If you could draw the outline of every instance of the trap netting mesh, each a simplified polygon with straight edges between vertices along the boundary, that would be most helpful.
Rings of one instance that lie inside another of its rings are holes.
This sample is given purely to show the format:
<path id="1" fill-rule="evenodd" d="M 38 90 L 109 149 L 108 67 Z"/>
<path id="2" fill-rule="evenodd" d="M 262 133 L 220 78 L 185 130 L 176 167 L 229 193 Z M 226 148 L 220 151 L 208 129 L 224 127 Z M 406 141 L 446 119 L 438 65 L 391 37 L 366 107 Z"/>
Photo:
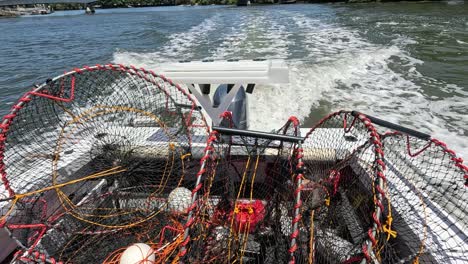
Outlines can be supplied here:
<path id="1" fill-rule="evenodd" d="M 199 180 L 193 190 L 195 194 L 187 222 L 184 240 L 181 244 L 180 259 L 186 263 L 286 263 L 292 260 L 304 260 L 307 254 L 300 246 L 301 242 L 297 225 L 300 217 L 300 190 L 296 175 L 298 162 L 295 153 L 297 146 L 291 143 L 254 137 L 237 135 L 229 136 L 214 132 L 207 142 L 206 155 L 202 160 L 202 167 L 197 176 Z M 282 134 L 295 132 L 294 125 L 288 122 L 287 126 L 277 132 Z"/>
<path id="2" fill-rule="evenodd" d="M 320 263 L 464 263 L 468 261 L 467 215 L 468 187 L 466 182 L 468 171 L 459 158 L 442 143 L 436 140 L 421 139 L 399 133 L 388 133 L 382 136 L 378 132 L 381 128 L 373 124 L 366 116 L 349 112 L 341 111 L 327 116 L 308 132 L 304 144 L 304 161 L 306 169 L 303 192 L 304 202 L 303 220 L 310 216 L 309 221 L 302 221 L 302 225 L 310 230 L 309 262 Z"/>
<path id="3" fill-rule="evenodd" d="M 327 116 L 300 138 L 299 122 L 292 117 L 284 127 L 266 137 L 261 133 L 244 136 L 214 132 L 208 135 L 206 122 L 190 96 L 180 87 L 153 72 L 120 65 L 99 66 L 75 70 L 53 79 L 25 94 L 0 124 L 0 171 L 2 182 L 0 186 L 0 227 L 8 230 L 19 245 L 13 261 L 32 263 L 134 263 L 135 259 L 125 262 L 128 250 L 135 250 L 137 263 L 416 263 L 468 263 L 468 205 L 468 169 L 445 144 L 434 139 L 423 139 L 394 132 L 386 133 L 363 114 L 341 111 Z M 279 134 L 296 140 L 277 139 Z M 230 114 L 226 113 L 222 117 L 230 119 Z"/>
<path id="4" fill-rule="evenodd" d="M 205 121 L 191 97 L 180 87 L 153 72 L 120 65 L 99 65 L 75 70 L 53 79 L 25 94 L 4 119 L 1 128 L 1 160 L 0 165 L 3 184 L 0 203 L 1 212 L 0 225 L 7 228 L 21 249 L 15 256 L 16 261 L 95 263 L 116 260 L 119 250 L 137 242 L 147 243 L 157 250 L 164 244 L 160 241 L 166 225 L 177 226 L 178 198 L 172 194 L 194 184 L 185 178 L 192 166 L 191 157 L 196 151 L 192 143 L 197 141 L 199 136 L 206 139 L 207 127 Z"/>
<path id="5" fill-rule="evenodd" d="M 425 140 L 399 133 L 389 133 L 381 137 L 385 155 L 387 186 L 387 195 L 390 202 L 393 220 L 393 229 L 397 232 L 381 241 L 383 248 L 382 258 L 390 263 L 394 262 L 447 263 L 468 263 L 468 175 L 466 168 L 462 163 L 462 159 L 456 157 L 454 152 L 443 143 L 435 139 Z"/>

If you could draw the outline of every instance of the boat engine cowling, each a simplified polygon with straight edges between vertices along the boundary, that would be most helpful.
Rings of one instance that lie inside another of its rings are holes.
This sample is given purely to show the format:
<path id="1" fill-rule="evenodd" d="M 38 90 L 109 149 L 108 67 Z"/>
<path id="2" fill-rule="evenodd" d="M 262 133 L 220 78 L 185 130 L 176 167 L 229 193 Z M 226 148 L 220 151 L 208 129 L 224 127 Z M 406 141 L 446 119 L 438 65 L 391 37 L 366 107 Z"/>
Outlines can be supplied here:
<path id="1" fill-rule="evenodd" d="M 245 90 L 242 85 L 239 90 L 229 106 L 227 110 L 228 111 L 232 112 L 232 120 L 234 128 L 243 129 L 247 129 L 247 99 Z M 220 84 L 217 88 L 213 97 L 213 107 L 218 107 L 221 103 L 232 87 L 232 85 L 228 84 Z M 224 123 L 228 121 L 226 120 L 221 123 L 221 126 L 229 127 L 230 124 Z"/>

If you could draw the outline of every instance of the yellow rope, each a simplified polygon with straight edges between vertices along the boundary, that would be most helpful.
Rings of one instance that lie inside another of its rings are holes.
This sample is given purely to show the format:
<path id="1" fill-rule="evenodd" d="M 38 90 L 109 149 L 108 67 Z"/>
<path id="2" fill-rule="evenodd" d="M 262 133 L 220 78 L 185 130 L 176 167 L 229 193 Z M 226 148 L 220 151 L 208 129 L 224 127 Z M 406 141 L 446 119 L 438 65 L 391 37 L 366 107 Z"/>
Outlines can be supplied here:
<path id="1" fill-rule="evenodd" d="M 63 183 L 50 186 L 44 188 L 29 192 L 21 194 L 16 194 L 12 202 L 12 205 L 5 215 L 0 219 L 0 222 L 4 220 L 13 210 L 14 209 L 14 205 L 18 202 L 19 199 L 48 191 L 56 189 L 77 183 L 85 181 L 92 179 L 95 179 L 107 176 L 126 171 L 125 169 L 121 170 L 117 170 L 121 167 L 119 166 L 100 172 L 78 179 L 73 180 Z"/>
<path id="2" fill-rule="evenodd" d="M 233 231 L 234 218 L 235 218 L 234 214 L 236 214 L 236 211 L 238 211 L 237 204 L 238 200 L 240 196 L 241 191 L 245 181 L 246 176 L 250 163 L 250 158 L 251 160 L 250 154 L 248 157 L 246 166 L 241 180 L 241 184 L 234 204 L 234 213 L 232 217 L 231 219 L 230 228 L 230 232 L 228 242 L 228 260 L 230 259 L 231 255 L 231 239 L 234 232 Z"/>
<path id="3" fill-rule="evenodd" d="M 164 123 L 152 113 L 134 108 L 122 106 L 116 106 L 96 105 L 76 116 L 63 127 L 60 133 L 59 139 L 58 139 L 55 153 L 55 157 L 53 161 L 53 186 L 56 186 L 57 172 L 58 162 L 60 157 L 61 147 L 65 140 L 69 138 L 78 127 L 72 128 L 66 135 L 65 132 L 66 127 L 78 123 L 82 124 L 87 121 L 91 120 L 96 117 L 120 111 L 124 111 L 142 114 L 148 117 L 157 123 L 167 136 L 172 140 L 172 135 L 168 131 Z M 65 210 L 69 211 L 70 214 L 76 218 L 89 223 L 109 227 L 128 227 L 134 225 L 127 225 L 111 226 L 103 225 L 99 223 L 87 220 L 86 220 L 81 216 L 94 216 L 96 215 L 82 214 L 80 216 L 69 210 L 67 210 L 69 205 L 73 210 L 76 206 L 59 188 L 55 188 L 57 192 L 60 202 Z M 136 222 L 138 223 L 143 222 L 153 217 L 155 212 L 147 218 Z M 105 218 L 121 214 L 111 214 L 113 215 L 101 216 L 98 217 Z M 174 143 L 170 143 L 170 147 L 174 148 Z M 126 211 L 122 214 L 134 213 Z M 142 210 L 138 209 L 135 212 Z"/>
<path id="4" fill-rule="evenodd" d="M 387 236 L 386 240 L 389 241 L 390 239 L 390 237 L 396 238 L 397 234 L 398 233 L 394 230 L 392 230 L 392 221 L 393 223 L 392 211 L 389 193 L 388 190 L 388 186 L 384 181 L 384 185 L 385 193 L 387 199 L 388 213 L 386 222 L 387 223 L 382 226 L 383 230 L 387 235 Z"/>
<path id="5" fill-rule="evenodd" d="M 310 235 L 309 246 L 310 250 L 309 255 L 309 259 L 308 263 L 311 264 L 313 264 L 314 260 L 314 238 L 314 214 L 315 210 L 313 210 L 311 211 L 310 222 Z"/>
<path id="6" fill-rule="evenodd" d="M 214 179 L 216 175 L 216 169 L 218 165 L 219 160 L 217 159 L 212 172 L 207 179 L 208 183 L 205 187 L 205 193 L 203 197 L 204 201 L 203 202 L 204 205 L 208 204 L 209 208 L 211 205 L 209 202 L 209 198 L 211 190 L 212 185 L 214 181 Z M 206 240 L 206 238 L 208 234 L 206 231 L 207 226 L 206 226 L 202 224 L 201 227 L 202 240 Z M 206 219 L 211 217 L 212 216 L 208 216 L 204 213 L 202 215 L 203 220 L 202 221 L 204 224 Z M 205 213 L 207 209 L 206 207 L 202 209 Z"/>
<path id="7" fill-rule="evenodd" d="M 56 189 L 67 186 L 73 184 L 88 180 L 95 179 L 107 176 L 112 175 L 126 171 L 126 169 L 117 170 L 122 167 L 121 166 L 117 166 L 110 169 L 100 172 L 78 179 L 73 180 L 63 183 L 50 186 L 37 190 L 29 192 L 22 194 L 17 194 L 16 197 L 21 198 L 25 197 L 51 190 Z"/>
<path id="8" fill-rule="evenodd" d="M 254 182 L 256 177 L 256 174 L 258 167 L 260 155 L 257 155 L 257 157 L 251 181 L 250 191 L 249 204 L 249 213 L 250 217 L 253 213 L 253 210 L 251 206 L 253 195 L 254 186 Z M 247 226 L 244 231 L 244 233 L 242 237 L 241 251 L 240 262 L 242 264 L 243 258 L 247 245 L 250 227 L 251 221 L 251 217 L 248 218 Z"/>
<path id="9" fill-rule="evenodd" d="M 368 174 L 371 175 L 372 190 L 373 196 L 374 210 L 376 210 L 377 206 L 377 196 L 375 190 L 376 189 L 375 184 L 375 176 L 373 172 L 374 168 L 369 164 L 367 164 L 367 161 L 361 158 L 359 160 L 368 166 L 368 169 L 372 172 Z M 381 248 L 377 248 L 377 250 L 374 249 L 371 243 L 370 248 L 370 250 L 374 251 L 377 259 L 378 259 L 380 263 L 381 255 L 380 257 L 380 252 L 383 248 L 383 244 Z M 381 230 L 378 229 L 380 228 L 376 228 L 376 232 L 375 237 L 376 241 L 379 241 L 379 234 Z M 385 191 L 387 191 L 387 187 L 385 185 L 384 187 Z M 379 246 L 377 244 L 376 247 L 378 247 Z"/>
<path id="10" fill-rule="evenodd" d="M 423 235 L 423 239 L 422 239 L 420 247 L 416 257 L 415 258 L 413 262 L 413 264 L 419 264 L 419 258 L 422 254 L 424 250 L 427 237 L 427 218 L 428 218 L 427 214 L 426 205 L 423 199 L 421 192 L 420 193 L 417 189 L 418 195 L 419 199 L 420 198 L 422 206 L 423 206 L 424 214 L 424 218 Z"/>
<path id="11" fill-rule="evenodd" d="M 387 217 L 386 224 L 385 223 L 382 227 L 383 231 L 384 232 L 388 235 L 387 236 L 386 240 L 389 241 L 390 239 L 390 237 L 395 238 L 396 238 L 397 234 L 397 232 L 393 230 L 392 229 L 392 225 L 393 219 L 390 213 Z"/>
<path id="12" fill-rule="evenodd" d="M 191 156 L 191 153 L 187 153 L 183 155 L 179 158 L 181 158 L 182 168 L 182 174 L 177 185 L 177 187 L 181 186 L 183 179 L 184 181 L 185 175 L 185 163 L 184 161 L 186 158 Z"/>
<path id="13" fill-rule="evenodd" d="M 254 186 L 254 182 L 256 177 L 256 174 L 258 167 L 260 155 L 258 153 L 257 157 L 254 170 L 251 182 L 250 197 L 250 202 L 252 202 Z"/>
<path id="14" fill-rule="evenodd" d="M 240 264 L 242 264 L 243 260 L 243 257 L 245 253 L 247 246 L 248 239 L 250 226 L 251 222 L 250 223 L 250 218 L 249 218 L 246 229 L 244 231 L 243 238 L 241 246 Z"/>

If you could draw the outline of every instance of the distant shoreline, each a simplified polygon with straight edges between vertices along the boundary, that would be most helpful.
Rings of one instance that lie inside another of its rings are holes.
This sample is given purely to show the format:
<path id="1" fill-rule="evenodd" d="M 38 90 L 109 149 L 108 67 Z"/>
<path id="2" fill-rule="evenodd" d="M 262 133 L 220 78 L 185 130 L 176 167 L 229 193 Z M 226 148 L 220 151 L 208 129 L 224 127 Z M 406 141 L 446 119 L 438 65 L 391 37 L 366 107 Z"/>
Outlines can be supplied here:
<path id="1" fill-rule="evenodd" d="M 219 5 L 236 5 L 237 0 L 194 0 L 188 1 L 184 0 L 174 5 L 172 1 L 168 0 L 130 0 L 125 2 L 114 0 L 102 0 L 97 2 L 94 6 L 95 9 L 131 8 L 158 7 L 171 6 L 196 6 Z M 301 0 L 296 3 L 355 3 L 398 2 L 402 0 Z M 86 10 L 86 6 L 82 4 L 50 4 L 51 11 Z M 20 11 L 13 9 L 3 9 L 0 6 L 0 17 L 17 17 L 23 15 Z M 276 0 L 262 0 L 253 2 L 252 5 L 267 5 L 278 4 Z M 405 2 L 424 2 L 428 0 L 406 0 Z M 440 2 L 443 0 L 435 0 L 435 2 Z"/>
<path id="2" fill-rule="evenodd" d="M 138 0 L 130 0 L 124 3 L 120 1 L 112 0 L 102 0 L 97 2 L 96 8 L 99 9 L 126 8 L 152 7 L 165 6 L 195 6 L 218 5 L 236 5 L 238 0 L 193 0 L 189 1 L 183 0 L 174 5 L 172 1 L 168 0 L 163 0 L 157 4 L 144 4 L 150 1 L 140 0 L 142 2 L 138 3 Z M 310 4 L 319 3 L 355 3 L 398 2 L 427 2 L 427 0 L 297 0 L 297 3 L 312 3 Z M 251 0 L 252 5 L 267 5 L 278 4 L 278 0 Z M 54 9 L 58 11 L 65 10 L 78 10 L 85 9 L 81 6 L 76 8 L 61 8 L 57 5 L 53 5 Z M 440 2 L 444 0 L 429 0 L 429 2 Z M 115 1 L 120 4 L 110 4 Z M 162 2 L 167 1 L 169 2 Z"/>

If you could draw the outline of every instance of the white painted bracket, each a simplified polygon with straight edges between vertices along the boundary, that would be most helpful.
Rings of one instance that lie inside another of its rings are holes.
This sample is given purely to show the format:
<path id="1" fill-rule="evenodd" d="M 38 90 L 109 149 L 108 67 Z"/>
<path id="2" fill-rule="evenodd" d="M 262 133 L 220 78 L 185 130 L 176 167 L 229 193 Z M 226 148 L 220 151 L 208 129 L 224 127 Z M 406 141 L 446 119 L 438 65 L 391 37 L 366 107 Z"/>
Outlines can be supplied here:
<path id="1" fill-rule="evenodd" d="M 289 70 L 286 63 L 282 60 L 268 60 L 254 61 L 240 60 L 238 61 L 206 61 L 184 62 L 162 65 L 160 69 L 155 70 L 174 82 L 181 84 L 186 84 L 191 93 L 192 93 L 205 113 L 210 117 L 214 125 L 219 125 L 222 120 L 219 116 L 227 110 L 232 101 L 242 86 L 247 88 L 247 84 L 258 84 L 289 83 Z M 213 107 L 213 105 L 210 94 L 203 93 L 200 84 L 230 84 L 234 85 L 223 99 L 218 107 Z"/>

